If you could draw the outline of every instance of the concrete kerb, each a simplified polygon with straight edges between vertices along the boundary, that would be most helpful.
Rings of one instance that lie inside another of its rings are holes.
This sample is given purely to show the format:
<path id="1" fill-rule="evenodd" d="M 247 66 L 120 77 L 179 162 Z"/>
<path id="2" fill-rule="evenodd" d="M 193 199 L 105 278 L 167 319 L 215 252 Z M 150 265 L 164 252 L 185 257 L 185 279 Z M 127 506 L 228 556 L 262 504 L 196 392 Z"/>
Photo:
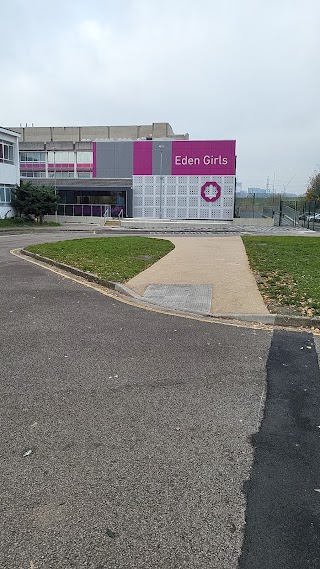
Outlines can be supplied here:
<path id="1" fill-rule="evenodd" d="M 135 293 L 130 289 L 124 285 L 120 283 L 109 281 L 91 273 L 82 270 L 40 255 L 26 250 L 27 249 L 19 249 L 19 252 L 24 255 L 28 256 L 45 263 L 56 267 L 71 273 L 77 276 L 82 277 L 91 282 L 94 282 L 105 287 L 127 295 L 132 297 L 138 300 L 143 300 L 143 297 Z"/>
<path id="2" fill-rule="evenodd" d="M 188 309 L 177 309 L 165 307 L 148 302 L 143 296 L 139 295 L 123 284 L 107 280 L 90 273 L 26 250 L 25 248 L 17 250 L 22 254 L 33 258 L 44 263 L 54 266 L 90 281 L 130 297 L 134 299 L 143 306 L 153 306 L 159 309 L 159 306 L 174 313 L 179 313 L 192 314 L 204 317 L 215 318 L 222 320 L 233 320 L 250 322 L 283 327 L 312 328 L 320 328 L 320 317 L 313 317 L 293 316 L 277 314 L 246 314 L 228 313 L 224 314 L 196 311 Z"/>
<path id="3" fill-rule="evenodd" d="M 68 265 L 48 258 L 32 252 L 28 251 L 25 249 L 19 249 L 19 252 L 24 255 L 28 256 L 45 263 L 56 267 L 71 273 L 77 276 L 83 277 L 90 281 L 107 287 L 113 290 L 116 290 L 116 285 L 117 283 L 103 279 L 93 274 L 89 273 Z"/>

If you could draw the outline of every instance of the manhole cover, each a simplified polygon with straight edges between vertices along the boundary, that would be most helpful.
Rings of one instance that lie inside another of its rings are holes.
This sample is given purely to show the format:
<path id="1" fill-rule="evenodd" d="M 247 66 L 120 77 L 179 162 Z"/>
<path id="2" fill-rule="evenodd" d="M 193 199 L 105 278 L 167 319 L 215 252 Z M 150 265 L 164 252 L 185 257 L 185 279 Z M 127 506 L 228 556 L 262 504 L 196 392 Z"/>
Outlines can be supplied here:
<path id="1" fill-rule="evenodd" d="M 153 284 L 148 286 L 144 294 L 144 298 L 149 301 L 162 306 L 179 309 L 188 309 L 203 312 L 210 312 L 211 308 L 212 294 L 212 286 L 208 285 L 163 285 Z"/>

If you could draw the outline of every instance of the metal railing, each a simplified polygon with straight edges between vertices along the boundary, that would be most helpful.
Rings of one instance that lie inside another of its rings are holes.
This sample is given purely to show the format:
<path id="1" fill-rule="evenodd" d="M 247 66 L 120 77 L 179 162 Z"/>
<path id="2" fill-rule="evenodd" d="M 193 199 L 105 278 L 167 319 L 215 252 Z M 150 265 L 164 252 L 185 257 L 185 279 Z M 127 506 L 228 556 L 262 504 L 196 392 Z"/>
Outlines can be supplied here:
<path id="1" fill-rule="evenodd" d="M 299 223 L 299 218 L 298 203 L 290 201 L 287 204 L 284 200 L 280 199 L 277 204 L 275 204 L 272 206 L 263 206 L 263 217 L 274 217 L 274 224 L 278 226 L 289 226 L 296 227 Z"/>
<path id="2" fill-rule="evenodd" d="M 124 209 L 119 206 L 107 204 L 63 204 L 59 203 L 57 208 L 57 212 L 59 216 L 78 216 L 82 217 L 86 216 L 91 217 L 113 217 L 124 216 Z"/>

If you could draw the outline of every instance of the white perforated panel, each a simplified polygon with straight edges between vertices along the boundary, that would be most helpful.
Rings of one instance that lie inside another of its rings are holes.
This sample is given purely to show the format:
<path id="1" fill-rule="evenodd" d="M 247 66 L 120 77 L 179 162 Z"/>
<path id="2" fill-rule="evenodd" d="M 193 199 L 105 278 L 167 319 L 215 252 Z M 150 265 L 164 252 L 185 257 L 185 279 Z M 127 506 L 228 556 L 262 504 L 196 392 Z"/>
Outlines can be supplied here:
<path id="1" fill-rule="evenodd" d="M 229 220 L 233 219 L 235 177 L 231 176 L 163 176 L 161 184 L 160 176 L 138 176 L 133 178 L 133 217 L 160 217 L 160 193 L 162 194 L 161 207 L 161 216 L 176 219 L 216 219 Z M 217 201 L 207 201 L 201 195 L 201 187 L 207 182 L 215 182 L 221 187 L 221 194 Z M 144 196 L 144 201 L 139 200 Z"/>
<path id="2" fill-rule="evenodd" d="M 144 203 L 145 207 L 154 206 L 154 196 L 145 196 L 145 200 Z"/>
<path id="3" fill-rule="evenodd" d="M 189 197 L 189 208 L 193 207 L 197 207 L 198 206 L 200 202 L 199 203 L 200 198 L 197 196 L 195 197 Z"/>
<path id="4" fill-rule="evenodd" d="M 155 208 L 150 208 L 146 207 L 144 211 L 145 211 L 145 213 L 144 217 L 153 218 L 155 217 Z"/>
<path id="5" fill-rule="evenodd" d="M 170 207 L 175 207 L 176 205 L 176 198 L 174 197 L 168 196 L 166 199 L 166 205 Z"/>
<path id="6" fill-rule="evenodd" d="M 215 219 L 221 219 L 221 208 L 217 208 L 212 211 L 212 218 Z"/>
<path id="7" fill-rule="evenodd" d="M 187 202 L 188 200 L 187 196 L 183 197 L 178 197 L 177 200 L 177 206 L 179 207 L 183 207 L 187 206 Z"/>
<path id="8" fill-rule="evenodd" d="M 230 196 L 225 197 L 221 198 L 223 199 L 223 207 L 232 207 L 233 205 L 233 198 Z"/>

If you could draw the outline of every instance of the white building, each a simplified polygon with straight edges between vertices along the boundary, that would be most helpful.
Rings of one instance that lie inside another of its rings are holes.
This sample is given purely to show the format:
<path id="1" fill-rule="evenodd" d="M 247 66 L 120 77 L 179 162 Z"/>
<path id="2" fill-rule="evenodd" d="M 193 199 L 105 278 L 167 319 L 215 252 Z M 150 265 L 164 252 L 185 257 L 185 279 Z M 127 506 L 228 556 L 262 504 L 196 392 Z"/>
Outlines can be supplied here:
<path id="1" fill-rule="evenodd" d="M 14 216 L 15 212 L 11 205 L 11 190 L 20 184 L 19 154 L 18 141 L 20 136 L 18 133 L 0 127 L 0 219 L 6 218 Z"/>

